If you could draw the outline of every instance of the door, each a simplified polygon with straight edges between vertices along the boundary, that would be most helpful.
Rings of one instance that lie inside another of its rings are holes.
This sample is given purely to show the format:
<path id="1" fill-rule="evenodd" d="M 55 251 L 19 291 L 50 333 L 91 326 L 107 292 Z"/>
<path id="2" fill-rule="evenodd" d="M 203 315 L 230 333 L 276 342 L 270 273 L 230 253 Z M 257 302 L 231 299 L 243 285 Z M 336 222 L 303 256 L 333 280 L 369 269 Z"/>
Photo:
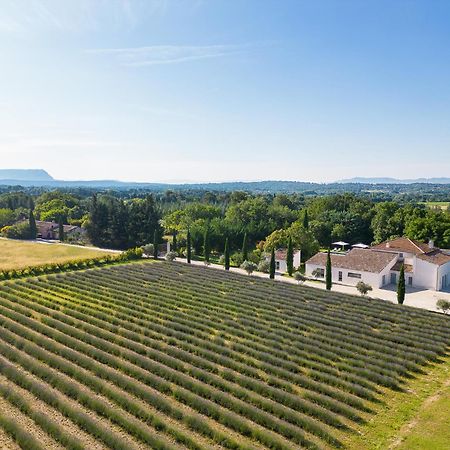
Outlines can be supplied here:
<path id="1" fill-rule="evenodd" d="M 339 271 L 338 274 L 338 281 L 342 281 L 342 271 Z"/>
<path id="2" fill-rule="evenodd" d="M 392 284 L 397 284 L 397 277 L 396 273 L 391 273 L 390 278 L 391 285 Z"/>
<path id="3" fill-rule="evenodd" d="M 383 287 L 386 283 L 386 277 L 384 274 L 382 277 L 382 285 Z"/>
<path id="4" fill-rule="evenodd" d="M 411 286 L 412 286 L 413 279 L 412 276 L 409 276 L 408 279 L 408 285 Z"/>

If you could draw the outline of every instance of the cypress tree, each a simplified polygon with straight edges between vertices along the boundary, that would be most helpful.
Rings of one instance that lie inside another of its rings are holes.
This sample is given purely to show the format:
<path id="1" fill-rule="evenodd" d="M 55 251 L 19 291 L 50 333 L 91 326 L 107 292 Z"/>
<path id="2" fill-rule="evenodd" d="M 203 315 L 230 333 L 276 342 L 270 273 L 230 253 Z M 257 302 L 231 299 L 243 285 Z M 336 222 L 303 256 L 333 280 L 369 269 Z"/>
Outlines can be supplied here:
<path id="1" fill-rule="evenodd" d="M 229 244 L 229 240 L 227 236 L 225 243 L 224 254 L 224 266 L 225 270 L 229 270 L 230 268 L 230 257 Z"/>
<path id="2" fill-rule="evenodd" d="M 405 280 L 404 265 L 402 264 L 400 271 L 397 288 L 397 296 L 398 304 L 403 304 L 405 299 Z"/>
<path id="3" fill-rule="evenodd" d="M 271 253 L 270 266 L 269 277 L 270 279 L 274 279 L 275 277 L 275 250 L 273 247 Z"/>
<path id="4" fill-rule="evenodd" d="M 156 228 L 154 231 L 153 243 L 154 249 L 153 255 L 154 259 L 158 259 L 158 232 Z"/>
<path id="5" fill-rule="evenodd" d="M 331 290 L 332 284 L 332 269 L 331 262 L 330 249 L 328 249 L 326 265 L 326 288 L 327 290 Z"/>
<path id="6" fill-rule="evenodd" d="M 303 226 L 307 231 L 309 228 L 309 221 L 307 209 L 305 209 L 303 219 Z"/>
<path id="7" fill-rule="evenodd" d="M 292 239 L 290 235 L 289 237 L 286 260 L 287 268 L 287 269 L 289 276 L 292 276 L 294 270 L 293 253 L 293 248 Z"/>
<path id="8" fill-rule="evenodd" d="M 65 238 L 64 229 L 64 225 L 61 217 L 58 223 L 58 230 L 59 240 L 62 242 L 64 242 Z"/>
<path id="9" fill-rule="evenodd" d="M 172 249 L 170 249 L 174 252 L 177 252 L 177 233 L 175 230 L 173 233 L 172 245 Z"/>
<path id="10" fill-rule="evenodd" d="M 246 231 L 243 238 L 242 251 L 242 257 L 243 261 L 249 260 L 248 259 L 248 240 L 247 233 Z"/>
<path id="11" fill-rule="evenodd" d="M 37 227 L 33 211 L 34 210 L 30 209 L 29 214 L 29 223 L 30 235 L 30 239 L 36 239 L 37 235 Z"/>
<path id="12" fill-rule="evenodd" d="M 187 231 L 186 244 L 186 251 L 187 263 L 191 264 L 191 237 L 190 230 L 188 227 Z"/>
<path id="13" fill-rule="evenodd" d="M 204 251 L 204 261 L 209 263 L 210 255 L 209 228 L 209 226 L 207 226 L 205 230 L 204 237 L 203 249 Z"/>

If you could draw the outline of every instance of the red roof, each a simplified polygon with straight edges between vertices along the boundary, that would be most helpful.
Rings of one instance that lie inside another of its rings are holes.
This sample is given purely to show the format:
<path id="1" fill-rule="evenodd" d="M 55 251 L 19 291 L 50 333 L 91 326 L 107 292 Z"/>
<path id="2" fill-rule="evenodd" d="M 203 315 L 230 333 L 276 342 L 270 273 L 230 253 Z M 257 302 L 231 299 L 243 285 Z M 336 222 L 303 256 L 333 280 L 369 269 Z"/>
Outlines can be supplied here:
<path id="1" fill-rule="evenodd" d="M 408 238 L 402 237 L 386 241 L 372 247 L 375 250 L 395 252 L 402 252 L 411 253 L 417 255 L 426 253 L 432 250 L 427 244 L 410 239 Z"/>
<path id="2" fill-rule="evenodd" d="M 450 262 L 450 255 L 441 251 L 440 249 L 435 249 L 425 254 L 419 255 L 417 255 L 417 258 L 439 266 L 447 263 Z"/>
<path id="3" fill-rule="evenodd" d="M 390 253 L 381 252 L 368 249 L 361 249 L 355 248 L 345 254 L 339 254 L 331 253 L 331 263 L 333 267 L 375 273 L 380 273 L 386 266 L 397 258 L 397 256 Z M 306 262 L 306 264 L 312 264 L 320 266 L 326 266 L 327 253 L 321 252 L 315 255 Z"/>

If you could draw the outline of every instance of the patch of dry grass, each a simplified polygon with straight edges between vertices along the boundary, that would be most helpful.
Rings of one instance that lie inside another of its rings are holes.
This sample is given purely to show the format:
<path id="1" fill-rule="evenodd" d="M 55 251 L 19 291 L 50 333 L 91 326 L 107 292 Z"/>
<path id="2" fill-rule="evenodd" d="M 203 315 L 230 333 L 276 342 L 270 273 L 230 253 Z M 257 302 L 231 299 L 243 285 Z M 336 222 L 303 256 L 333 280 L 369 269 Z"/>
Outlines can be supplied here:
<path id="1" fill-rule="evenodd" d="M 50 263 L 60 263 L 72 260 L 78 260 L 92 258 L 109 254 L 108 252 L 89 248 L 84 248 L 56 243 L 49 244 L 31 241 L 18 241 L 14 240 L 0 239 L 0 270 L 10 270 Z"/>

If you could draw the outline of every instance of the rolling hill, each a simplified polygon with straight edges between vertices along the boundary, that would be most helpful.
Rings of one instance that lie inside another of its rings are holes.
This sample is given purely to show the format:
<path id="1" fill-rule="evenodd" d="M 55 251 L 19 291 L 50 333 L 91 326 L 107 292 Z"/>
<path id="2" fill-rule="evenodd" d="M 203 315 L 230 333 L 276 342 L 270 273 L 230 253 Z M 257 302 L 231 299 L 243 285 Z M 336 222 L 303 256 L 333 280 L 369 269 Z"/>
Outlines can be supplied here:
<path id="1" fill-rule="evenodd" d="M 346 439 L 372 419 L 380 405 L 388 405 L 392 395 L 406 391 L 413 376 L 421 378 L 431 363 L 437 365 L 447 354 L 450 343 L 450 323 L 444 316 L 380 301 L 349 296 L 178 263 L 151 261 L 0 283 L 0 439 L 28 449 L 59 448 L 83 449 L 108 448 L 211 449 L 216 448 L 245 449 L 340 448 L 345 446 Z"/>

